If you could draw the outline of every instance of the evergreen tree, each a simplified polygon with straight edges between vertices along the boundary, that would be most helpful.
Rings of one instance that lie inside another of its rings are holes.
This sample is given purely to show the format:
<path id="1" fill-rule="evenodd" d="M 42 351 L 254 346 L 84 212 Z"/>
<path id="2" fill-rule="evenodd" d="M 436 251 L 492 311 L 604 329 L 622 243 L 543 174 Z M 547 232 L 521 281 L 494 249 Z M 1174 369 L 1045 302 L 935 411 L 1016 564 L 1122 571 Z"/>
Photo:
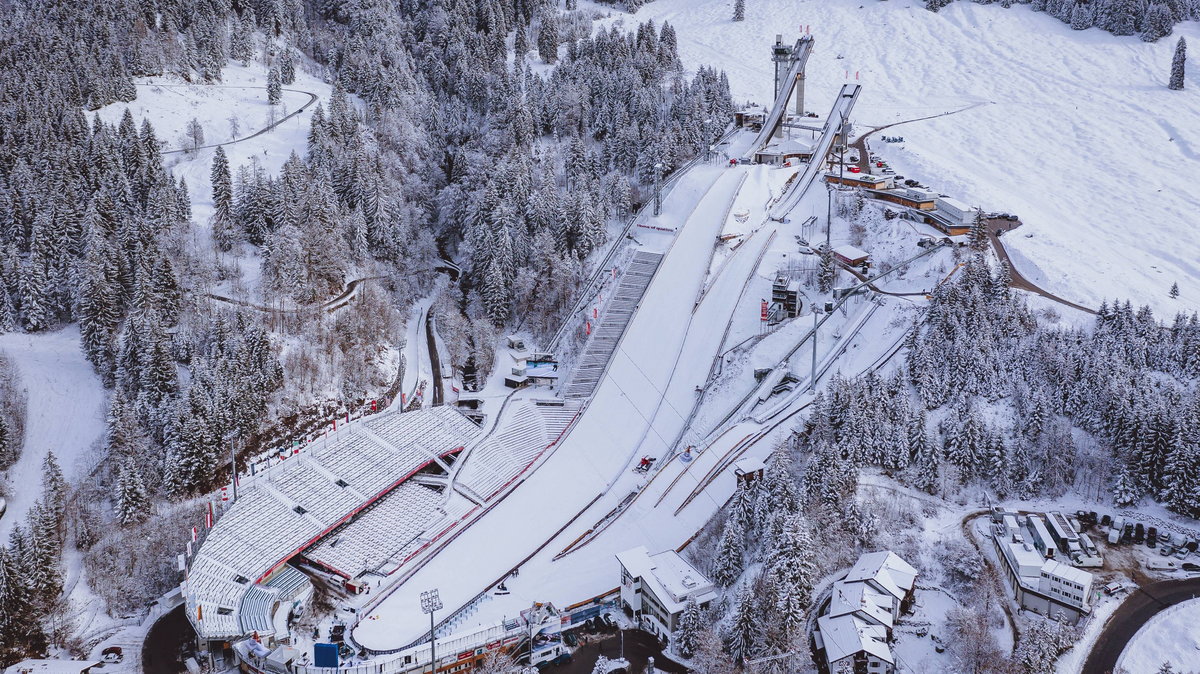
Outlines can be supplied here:
<path id="1" fill-rule="evenodd" d="M 733 21 L 737 22 L 744 21 L 745 17 L 745 0 L 735 0 L 733 17 Z"/>
<path id="2" fill-rule="evenodd" d="M 1185 82 L 1186 44 L 1185 38 L 1181 36 L 1177 42 L 1172 60 L 1171 73 L 1168 88 L 1172 90 L 1183 90 Z M 1173 290 L 1177 295 L 1177 286 L 1173 286 Z"/>
<path id="3" fill-rule="evenodd" d="M 781 625 L 790 639 L 801 633 L 804 621 L 804 612 L 811 600 L 811 594 L 817 571 L 813 544 L 806 520 L 799 514 L 788 519 L 782 535 L 778 537 L 766 563 L 770 580 L 775 593 L 775 606 L 779 614 Z"/>
<path id="4" fill-rule="evenodd" d="M 676 651 L 685 658 L 692 658 L 699 647 L 703 625 L 702 616 L 699 606 L 694 598 L 689 598 L 686 603 L 681 613 L 678 626 L 674 636 L 674 646 Z"/>
<path id="5" fill-rule="evenodd" d="M 729 652 L 739 663 L 753 657 L 761 629 L 757 610 L 754 604 L 754 597 L 749 582 L 739 591 L 734 607 L 734 611 L 729 623 L 726 641 Z"/>
<path id="6" fill-rule="evenodd" d="M 833 256 L 832 249 L 823 243 L 818 249 L 819 263 L 819 268 L 817 280 L 818 290 L 822 293 L 829 293 L 833 288 L 836 278 L 836 268 Z"/>
<path id="7" fill-rule="evenodd" d="M 987 222 L 981 209 L 976 215 L 969 230 L 968 237 L 968 245 L 971 250 L 977 253 L 981 253 L 987 250 L 988 243 Z"/>
<path id="8" fill-rule="evenodd" d="M 1169 291 L 1169 296 L 1173 299 L 1177 298 L 1180 293 L 1178 283 L 1174 282 L 1171 287 Z"/>
<path id="9" fill-rule="evenodd" d="M 123 526 L 129 526 L 141 523 L 147 519 L 150 514 L 150 503 L 146 488 L 139 472 L 132 460 L 127 460 L 122 467 L 118 478 L 116 500 L 114 508 L 117 519 Z"/>
<path id="10" fill-rule="evenodd" d="M 278 105 L 281 101 L 282 93 L 280 73 L 278 67 L 273 66 L 268 70 L 267 89 L 268 101 L 269 105 Z"/>
<path id="11" fill-rule="evenodd" d="M 1171 34 L 1173 27 L 1173 21 L 1169 7 L 1164 4 L 1155 3 L 1148 6 L 1145 12 L 1142 22 L 1141 40 L 1148 42 L 1154 42 Z"/>
<path id="12" fill-rule="evenodd" d="M 539 57 L 546 63 L 556 63 L 558 47 L 560 43 L 559 26 L 557 12 L 551 9 L 543 13 L 537 39 L 537 46 Z"/>
<path id="13" fill-rule="evenodd" d="M 223 252 L 231 249 L 236 240 L 236 229 L 233 213 L 234 200 L 233 195 L 232 180 L 227 157 L 223 147 L 219 146 L 215 150 L 211 173 L 211 179 L 214 210 L 212 228 L 214 241 Z"/>
<path id="14" fill-rule="evenodd" d="M 744 568 L 743 553 L 743 540 L 744 532 L 738 530 L 731 517 L 724 530 L 715 555 L 711 572 L 714 581 L 725 587 L 729 587 L 741 574 Z"/>
<path id="15" fill-rule="evenodd" d="M 65 518 L 68 485 L 52 451 L 47 453 L 42 465 L 43 477 L 43 502 L 47 509 L 47 513 L 61 540 Z"/>

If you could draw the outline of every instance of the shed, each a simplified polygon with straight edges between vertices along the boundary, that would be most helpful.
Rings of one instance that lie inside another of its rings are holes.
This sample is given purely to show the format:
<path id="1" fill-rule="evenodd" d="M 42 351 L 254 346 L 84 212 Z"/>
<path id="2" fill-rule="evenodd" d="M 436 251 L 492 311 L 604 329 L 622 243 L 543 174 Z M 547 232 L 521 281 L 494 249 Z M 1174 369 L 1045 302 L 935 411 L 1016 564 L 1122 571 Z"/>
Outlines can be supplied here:
<path id="1" fill-rule="evenodd" d="M 853 266 L 857 266 L 867 262 L 869 258 L 869 253 L 850 245 L 843 245 L 835 247 L 832 251 L 836 259 L 847 265 Z"/>

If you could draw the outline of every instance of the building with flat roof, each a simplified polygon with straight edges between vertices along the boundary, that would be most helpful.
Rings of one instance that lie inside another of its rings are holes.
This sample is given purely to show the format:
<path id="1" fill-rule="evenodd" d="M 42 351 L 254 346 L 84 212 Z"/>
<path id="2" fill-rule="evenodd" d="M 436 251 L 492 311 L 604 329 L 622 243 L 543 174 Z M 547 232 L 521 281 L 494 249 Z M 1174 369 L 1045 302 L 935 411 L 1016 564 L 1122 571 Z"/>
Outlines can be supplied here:
<path id="1" fill-rule="evenodd" d="M 640 626 L 661 638 L 670 639 L 677 628 L 679 618 L 688 601 L 693 599 L 703 608 L 717 597 L 716 586 L 675 551 L 669 550 L 651 555 L 644 545 L 616 554 L 621 571 L 620 601 L 625 608 L 639 616 Z"/>
<path id="2" fill-rule="evenodd" d="M 1028 515 L 1025 529 L 1015 526 L 1017 520 L 1014 515 L 1004 514 L 992 527 L 992 536 L 1004 574 L 1018 604 L 1025 609 L 1073 623 L 1090 612 L 1093 578 L 1092 574 L 1067 563 L 1068 558 L 1065 554 L 1059 559 L 1047 558 L 1057 551 L 1052 535 L 1040 516 L 1035 514 Z M 1069 530 L 1071 525 L 1064 518 L 1063 522 Z M 1025 540 L 1024 533 L 1029 533 L 1029 540 Z"/>
<path id="3" fill-rule="evenodd" d="M 858 266 L 868 262 L 870 255 L 869 253 L 851 245 L 846 244 L 834 247 L 832 251 L 835 258 L 844 264 L 852 266 Z"/>
<path id="4" fill-rule="evenodd" d="M 833 172 L 826 172 L 823 179 L 828 183 L 852 187 L 861 187 L 873 189 L 887 189 L 892 187 L 892 178 L 888 176 L 875 175 L 864 173 L 849 173 L 841 174 Z"/>

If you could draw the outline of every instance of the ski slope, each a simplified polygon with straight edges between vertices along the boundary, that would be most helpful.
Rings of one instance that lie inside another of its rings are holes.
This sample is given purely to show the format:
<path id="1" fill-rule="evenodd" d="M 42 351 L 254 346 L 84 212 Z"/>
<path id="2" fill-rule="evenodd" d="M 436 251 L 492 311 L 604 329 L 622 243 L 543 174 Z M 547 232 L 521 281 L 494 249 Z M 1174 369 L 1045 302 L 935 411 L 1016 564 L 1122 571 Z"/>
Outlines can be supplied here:
<path id="1" fill-rule="evenodd" d="M 796 80 L 804 70 L 813 48 L 813 40 L 809 38 L 799 40 L 799 51 L 783 81 L 783 95 L 778 95 L 763 125 L 752 146 L 752 150 L 756 152 L 761 149 L 768 143 L 777 127 L 781 122 L 789 102 L 793 96 Z"/>
<path id="2" fill-rule="evenodd" d="M 654 422 L 663 394 L 669 387 L 689 334 L 692 310 L 701 291 L 716 237 L 723 227 L 725 207 L 739 184 L 742 172 L 702 165 L 689 172 L 664 203 L 662 222 L 684 223 L 674 235 L 651 230 L 636 235 L 646 250 L 666 251 L 666 255 L 587 409 L 556 452 L 514 492 L 439 552 L 436 558 L 399 587 L 354 628 L 353 637 L 360 645 L 373 650 L 395 649 L 412 642 L 428 629 L 419 608 L 419 592 L 436 586 L 448 610 L 457 610 L 536 550 L 598 496 L 621 497 L 611 485 L 632 474 L 628 471 L 646 437 L 663 437 Z"/>
<path id="3" fill-rule="evenodd" d="M 80 347 L 78 327 L 73 325 L 55 332 L 32 334 L 12 333 L 0 335 L 0 349 L 7 354 L 20 374 L 28 395 L 28 407 L 25 439 L 20 459 L 4 475 L 7 486 L 7 511 L 0 519 L 0 540 L 6 540 L 14 524 L 20 523 L 42 493 L 42 463 L 47 453 L 53 452 L 67 480 L 74 482 L 88 471 L 99 458 L 93 445 L 103 439 L 106 408 L 105 393 L 99 379 L 93 372 Z"/>
<path id="4" fill-rule="evenodd" d="M 1200 45 L 1200 24 L 1180 24 L 1172 37 L 1153 44 L 1096 30 L 1074 31 L 1058 20 L 1019 4 L 1010 8 L 960 1 L 932 14 L 916 1 L 808 0 L 758 0 L 748 4 L 745 22 L 730 21 L 731 4 L 723 0 L 657 0 L 642 7 L 634 18 L 616 13 L 603 23 L 670 22 L 677 32 L 680 54 L 686 68 L 708 65 L 727 70 L 735 101 L 770 104 L 774 78 L 770 52 L 776 33 L 795 40 L 800 24 L 811 25 L 816 47 L 806 69 L 808 108 L 824 110 L 846 80 L 864 85 L 853 119 L 859 134 L 868 128 L 983 104 L 965 112 L 890 129 L 888 133 L 906 137 L 905 144 L 887 144 L 874 138 L 871 146 L 899 172 L 969 204 L 1018 214 L 1025 224 L 1004 242 L 1028 264 L 1027 277 L 1043 279 L 1047 290 L 1092 307 L 1115 295 L 1150 304 L 1160 316 L 1200 309 L 1200 237 L 1194 236 L 1197 200 L 1188 175 L 1200 158 L 1200 71 L 1193 56 L 1185 91 L 1169 91 L 1165 87 L 1177 34 Z M 1183 294 L 1174 301 L 1166 293 L 1176 280 Z"/>
<path id="5" fill-rule="evenodd" d="M 851 119 L 853 109 L 862 89 L 861 85 L 847 84 L 842 86 L 827 118 L 820 137 L 814 147 L 813 156 L 814 160 L 805 165 L 803 172 L 793 183 L 777 204 L 771 207 L 770 216 L 774 219 L 781 219 L 788 215 L 803 199 L 818 173 L 822 171 L 825 164 L 824 159 L 830 151 L 834 137 L 838 134 L 842 126 L 842 120 Z"/>

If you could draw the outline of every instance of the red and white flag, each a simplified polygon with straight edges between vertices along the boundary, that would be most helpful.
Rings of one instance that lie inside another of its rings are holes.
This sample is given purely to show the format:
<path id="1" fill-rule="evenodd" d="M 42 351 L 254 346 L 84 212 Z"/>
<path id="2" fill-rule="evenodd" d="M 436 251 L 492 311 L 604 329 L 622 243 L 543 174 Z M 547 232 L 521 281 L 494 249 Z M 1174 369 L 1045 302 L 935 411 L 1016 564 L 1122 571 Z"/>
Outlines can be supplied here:
<path id="1" fill-rule="evenodd" d="M 210 529 L 214 526 L 214 516 L 212 502 L 208 501 L 205 519 L 206 527 Z"/>
<path id="2" fill-rule="evenodd" d="M 194 525 L 191 529 L 192 542 L 195 543 L 198 539 L 198 529 Z"/>

